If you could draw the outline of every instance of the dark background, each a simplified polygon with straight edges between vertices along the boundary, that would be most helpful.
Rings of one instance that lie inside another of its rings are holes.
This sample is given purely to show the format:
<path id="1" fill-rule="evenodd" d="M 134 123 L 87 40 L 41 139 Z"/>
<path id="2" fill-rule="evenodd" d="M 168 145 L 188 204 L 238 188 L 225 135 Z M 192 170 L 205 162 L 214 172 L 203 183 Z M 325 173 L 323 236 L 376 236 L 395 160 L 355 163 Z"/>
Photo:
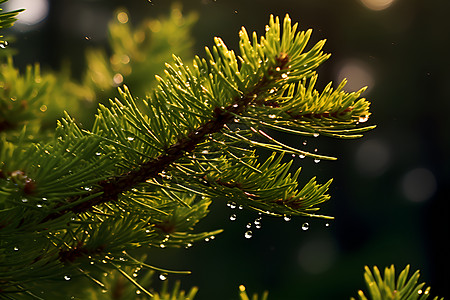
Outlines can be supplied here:
<path id="1" fill-rule="evenodd" d="M 191 276 L 169 276 L 170 280 L 181 279 L 184 289 L 196 284 L 200 289 L 197 299 L 236 299 L 239 285 L 244 284 L 249 292 L 269 291 L 270 299 L 346 299 L 357 294 L 358 289 L 366 289 L 363 279 L 363 267 L 376 265 L 381 269 L 394 263 L 398 272 L 410 263 L 413 270 L 420 269 L 423 281 L 432 287 L 432 294 L 450 298 L 449 208 L 449 162 L 447 158 L 449 147 L 448 131 L 449 95 L 449 1 L 396 0 L 386 10 L 371 10 L 358 0 L 279 0 L 273 1 L 225 0 L 181 1 L 185 12 L 197 11 L 200 17 L 193 31 L 196 43 L 195 52 L 202 56 L 204 45 L 211 46 L 213 36 L 221 36 L 230 48 L 237 49 L 238 33 L 241 26 L 262 33 L 271 13 L 283 17 L 287 12 L 302 30 L 314 29 L 311 43 L 326 38 L 325 51 L 333 55 L 319 70 L 320 78 L 319 86 L 348 77 L 348 91 L 370 85 L 364 96 L 372 102 L 370 124 L 377 124 L 378 128 L 359 140 L 341 141 L 324 138 L 308 139 L 306 149 L 337 156 L 339 161 L 315 164 L 310 161 L 297 159 L 296 166 L 303 166 L 302 183 L 316 174 L 320 182 L 335 178 L 330 191 L 333 199 L 322 207 L 322 213 L 336 217 L 327 227 L 324 220 L 295 219 L 289 222 L 264 216 L 261 230 L 254 230 L 252 239 L 244 239 L 245 225 L 258 217 L 253 213 L 231 210 L 223 203 L 213 203 L 209 217 L 197 228 L 210 230 L 222 227 L 226 231 L 212 241 L 198 244 L 188 250 L 167 250 L 150 253 L 150 262 L 158 266 L 179 269 L 192 269 Z M 75 77 L 83 68 L 85 46 L 105 44 L 107 23 L 116 7 L 127 7 L 132 22 L 168 13 L 171 1 L 52 0 L 48 17 L 32 30 L 17 27 L 14 33 L 19 54 L 15 59 L 19 66 L 40 61 L 44 68 L 58 69 L 64 60 L 70 60 Z M 304 139 L 294 138 L 289 142 L 299 146 Z M 239 216 L 235 222 L 228 221 L 233 212 Z M 300 228 L 307 221 L 311 227 L 306 232 Z"/>

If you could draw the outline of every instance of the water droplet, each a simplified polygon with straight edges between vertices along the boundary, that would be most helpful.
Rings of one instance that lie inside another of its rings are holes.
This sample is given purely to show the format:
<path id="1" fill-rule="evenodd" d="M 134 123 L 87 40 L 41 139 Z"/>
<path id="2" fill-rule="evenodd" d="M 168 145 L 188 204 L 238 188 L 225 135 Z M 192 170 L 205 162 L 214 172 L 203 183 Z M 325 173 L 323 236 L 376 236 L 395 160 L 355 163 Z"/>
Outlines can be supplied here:
<path id="1" fill-rule="evenodd" d="M 235 209 L 237 205 L 236 204 L 236 203 L 231 201 L 227 203 L 227 206 L 231 208 L 231 209 Z"/>
<path id="2" fill-rule="evenodd" d="M 232 221 L 235 221 L 237 218 L 236 214 L 232 214 L 230 217 L 231 222 Z"/>
<path id="3" fill-rule="evenodd" d="M 247 229 L 251 228 L 252 224 L 253 223 L 249 223 L 246 225 L 246 228 L 249 228 Z"/>
<path id="4" fill-rule="evenodd" d="M 241 210 L 243 209 L 243 205 L 239 205 L 238 209 Z"/>
<path id="5" fill-rule="evenodd" d="M 239 118 L 235 118 L 234 121 L 236 123 L 240 122 L 240 119 Z"/>
<path id="6" fill-rule="evenodd" d="M 204 242 L 209 242 L 210 241 L 210 237 L 209 239 L 208 237 L 204 239 L 206 241 Z"/>
<path id="7" fill-rule="evenodd" d="M 47 201 L 47 198 L 44 197 L 43 196 L 42 201 Z"/>
<path id="8" fill-rule="evenodd" d="M 136 272 L 132 274 L 133 277 L 137 277 L 138 275 L 138 273 Z"/>
<path id="9" fill-rule="evenodd" d="M 315 147 L 314 152 L 317 152 L 319 150 L 316 148 Z"/>
<path id="10" fill-rule="evenodd" d="M 139 295 L 140 293 L 141 295 L 141 291 L 140 290 L 136 290 L 136 292 L 135 293 Z"/>
<path id="11" fill-rule="evenodd" d="M 253 231 L 246 231 L 244 235 L 245 238 L 250 239 L 251 238 L 253 233 L 251 232 Z"/>
<path id="12" fill-rule="evenodd" d="M 17 247 L 18 246 L 14 247 L 14 251 L 18 251 L 20 249 Z"/>
<path id="13" fill-rule="evenodd" d="M 325 225 L 325 227 L 329 227 L 330 225 L 331 224 L 327 222 Z"/>
<path id="14" fill-rule="evenodd" d="M 127 137 L 127 140 L 130 141 L 134 141 L 134 137 Z"/>
<path id="15" fill-rule="evenodd" d="M 256 225 L 261 225 L 261 219 L 263 218 L 259 217 L 254 221 L 255 226 Z"/>
<path id="16" fill-rule="evenodd" d="M 40 204 L 35 205 L 39 208 L 42 208 L 42 205 Z"/>
<path id="17" fill-rule="evenodd" d="M 102 293 L 106 293 L 107 291 L 107 289 L 102 289 Z"/>
<path id="18" fill-rule="evenodd" d="M 166 247 L 165 244 L 161 243 L 160 246 L 160 248 L 165 248 Z"/>
<path id="19" fill-rule="evenodd" d="M 303 223 L 301 228 L 305 231 L 309 229 L 309 225 L 310 226 L 308 222 L 304 222 L 306 223 Z"/>
<path id="20" fill-rule="evenodd" d="M 270 26 L 268 24 L 267 26 L 266 24 L 265 29 L 266 32 L 270 30 Z"/>
<path id="21" fill-rule="evenodd" d="M 363 116 L 360 116 L 358 121 L 361 123 L 367 122 L 369 118 L 369 116 L 367 115 Z"/>
<path id="22" fill-rule="evenodd" d="M 290 155 L 294 158 L 297 156 L 294 154 Z"/>
<path id="23" fill-rule="evenodd" d="M 193 244 L 191 243 L 187 243 L 189 244 L 186 244 L 185 248 L 189 248 L 193 246 Z"/>
<path id="24" fill-rule="evenodd" d="M 276 71 L 280 72 L 279 71 L 282 69 L 280 67 L 276 67 Z"/>
<path id="25" fill-rule="evenodd" d="M 209 238 L 212 240 L 216 239 L 215 238 L 215 236 L 213 235 Z"/>
<path id="26" fill-rule="evenodd" d="M 167 278 L 167 274 L 160 274 L 159 277 L 160 280 L 165 281 Z"/>
<path id="27" fill-rule="evenodd" d="M 24 198 L 22 200 L 23 204 L 24 203 L 28 202 L 28 199 Z"/>
<path id="28" fill-rule="evenodd" d="M 305 155 L 301 154 L 299 156 L 300 160 L 301 159 L 305 158 Z"/>
<path id="29" fill-rule="evenodd" d="M 305 146 L 307 145 L 307 141 L 305 139 L 302 144 Z"/>
<path id="30" fill-rule="evenodd" d="M 267 116 L 272 119 L 277 117 L 276 116 L 275 114 L 271 114 Z"/>
<path id="31" fill-rule="evenodd" d="M 71 278 L 69 275 L 65 275 L 64 278 L 67 282 L 68 281 L 72 279 Z"/>
<path id="32" fill-rule="evenodd" d="M 319 135 L 319 133 L 313 133 L 313 137 L 318 137 Z"/>
<path id="33" fill-rule="evenodd" d="M 291 220 L 291 217 L 290 217 L 286 215 L 285 214 L 284 219 L 286 222 L 287 222 Z"/>
<path id="34" fill-rule="evenodd" d="M 315 164 L 316 163 L 319 163 L 320 161 L 320 159 L 314 159 Z"/>
<path id="35" fill-rule="evenodd" d="M 103 153 L 99 152 L 96 152 L 95 155 L 97 156 L 99 156 Z"/>
<path id="36" fill-rule="evenodd" d="M 288 77 L 289 76 L 285 73 L 284 73 L 280 76 L 284 79 L 287 79 Z"/>
<path id="37" fill-rule="evenodd" d="M 87 191 L 92 191 L 92 187 L 84 187 L 83 189 Z"/>

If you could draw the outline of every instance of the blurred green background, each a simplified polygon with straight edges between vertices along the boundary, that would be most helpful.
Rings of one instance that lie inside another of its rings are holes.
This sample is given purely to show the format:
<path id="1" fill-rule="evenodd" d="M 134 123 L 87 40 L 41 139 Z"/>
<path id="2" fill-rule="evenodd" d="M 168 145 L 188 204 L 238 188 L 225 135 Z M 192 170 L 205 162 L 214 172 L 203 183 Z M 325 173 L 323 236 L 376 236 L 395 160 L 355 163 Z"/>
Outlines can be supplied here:
<path id="1" fill-rule="evenodd" d="M 349 78 L 348 90 L 356 90 L 366 85 L 370 86 L 363 96 L 372 102 L 372 115 L 368 123 L 379 127 L 358 141 L 343 141 L 321 138 L 307 140 L 306 149 L 337 156 L 339 161 L 314 163 L 296 159 L 296 167 L 303 167 L 302 181 L 316 175 L 321 182 L 334 178 L 331 190 L 332 200 L 323 206 L 322 213 L 336 217 L 334 221 L 296 219 L 288 221 L 263 217 L 261 229 L 255 230 L 252 239 L 244 239 L 245 225 L 258 217 L 254 213 L 232 211 L 223 203 L 213 203 L 210 215 L 197 227 L 208 229 L 224 228 L 225 232 L 211 241 L 197 244 L 190 249 L 162 249 L 149 252 L 150 261 L 157 266 L 194 271 L 191 276 L 169 276 L 170 280 L 181 279 L 184 289 L 194 285 L 201 287 L 196 299 L 236 299 L 239 285 L 244 284 L 250 293 L 269 290 L 269 299 L 346 299 L 357 294 L 357 289 L 365 289 L 362 275 L 364 265 L 383 267 L 395 264 L 399 272 L 408 264 L 422 272 L 422 280 L 432 287 L 432 294 L 450 298 L 449 212 L 450 178 L 448 154 L 450 149 L 448 113 L 450 109 L 450 98 L 448 94 L 450 60 L 448 53 L 450 44 L 448 15 L 450 2 L 445 0 L 276 0 L 190 0 L 181 2 L 184 14 L 195 10 L 199 18 L 192 31 L 195 41 L 194 53 L 204 56 L 203 46 L 211 46 L 214 35 L 222 37 L 230 48 L 237 49 L 238 31 L 242 25 L 249 31 L 263 32 L 270 14 L 283 17 L 287 12 L 302 30 L 313 28 L 312 42 L 327 38 L 325 50 L 333 55 L 319 70 L 320 86 Z M 22 68 L 27 64 L 41 62 L 42 68 L 58 70 L 64 62 L 69 62 L 75 77 L 81 77 L 85 61 L 84 52 L 87 47 L 107 45 L 107 25 L 117 7 L 127 8 L 132 24 L 169 13 L 172 1 L 144 0 L 9 0 L 14 7 L 25 7 L 34 12 L 35 21 L 20 23 L 8 32 L 17 38 L 11 45 L 19 51 L 14 61 Z M 292 145 L 300 145 L 304 139 L 290 139 Z M 232 212 L 237 214 L 237 221 L 228 220 Z M 309 230 L 301 229 L 303 222 L 309 222 Z M 38 9 L 44 9 L 39 20 Z"/>

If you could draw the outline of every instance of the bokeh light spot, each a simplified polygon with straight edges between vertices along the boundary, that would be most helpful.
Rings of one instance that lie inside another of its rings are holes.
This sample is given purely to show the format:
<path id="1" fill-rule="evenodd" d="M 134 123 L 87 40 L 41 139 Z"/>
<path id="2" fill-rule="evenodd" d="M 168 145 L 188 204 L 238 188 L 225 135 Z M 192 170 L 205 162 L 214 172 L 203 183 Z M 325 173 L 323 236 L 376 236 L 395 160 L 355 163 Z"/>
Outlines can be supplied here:
<path id="1" fill-rule="evenodd" d="M 363 5 L 372 10 L 379 11 L 379 10 L 383 10 L 391 6 L 394 1 L 395 0 L 360 0 Z"/>
<path id="2" fill-rule="evenodd" d="M 332 236 L 318 236 L 320 237 L 315 237 L 310 240 L 305 242 L 302 246 L 299 251 L 298 261 L 301 268 L 306 272 L 312 274 L 319 274 L 324 272 L 330 268 L 336 259 L 337 255 L 336 247 L 331 237 Z"/>
<path id="3" fill-rule="evenodd" d="M 113 76 L 113 81 L 115 85 L 121 85 L 119 84 L 123 83 L 123 79 L 124 79 L 122 75 L 123 74 L 117 73 Z"/>
<path id="4" fill-rule="evenodd" d="M 402 180 L 401 185 L 402 191 L 405 197 L 409 200 L 415 202 L 420 202 L 425 201 L 432 197 L 436 191 L 437 187 L 436 179 L 433 173 L 429 170 L 425 168 L 417 168 L 412 170 L 405 174 Z"/>
<path id="5" fill-rule="evenodd" d="M 22 24 L 23 25 L 34 25 L 39 23 L 44 20 L 47 16 L 49 12 L 49 4 L 48 0 L 15 0 L 13 1 L 9 1 L 5 3 L 5 8 L 8 12 L 10 10 L 21 9 L 25 9 L 25 11 L 19 14 L 17 18 L 18 19 L 16 23 L 18 25 Z"/>
<path id="6" fill-rule="evenodd" d="M 350 59 L 342 62 L 338 68 L 337 75 L 337 81 L 340 82 L 345 79 L 348 79 L 345 89 L 349 91 L 356 91 L 366 86 L 368 87 L 367 90 L 369 90 L 374 87 L 375 81 L 373 73 L 370 67 L 366 64 L 358 60 L 354 59 Z"/>
<path id="7" fill-rule="evenodd" d="M 47 111 L 48 107 L 46 105 L 42 105 L 40 108 L 40 111 L 43 112 Z"/>
<path id="8" fill-rule="evenodd" d="M 122 11 L 117 14 L 117 18 L 120 23 L 124 24 L 128 22 L 129 18 L 127 13 Z"/>
<path id="9" fill-rule="evenodd" d="M 356 168 L 358 172 L 365 176 L 374 177 L 378 176 L 382 174 L 386 171 L 389 166 L 390 159 L 391 155 L 390 150 L 384 141 L 375 139 L 371 139 L 366 141 L 361 144 L 357 150 L 355 157 L 355 162 Z"/>

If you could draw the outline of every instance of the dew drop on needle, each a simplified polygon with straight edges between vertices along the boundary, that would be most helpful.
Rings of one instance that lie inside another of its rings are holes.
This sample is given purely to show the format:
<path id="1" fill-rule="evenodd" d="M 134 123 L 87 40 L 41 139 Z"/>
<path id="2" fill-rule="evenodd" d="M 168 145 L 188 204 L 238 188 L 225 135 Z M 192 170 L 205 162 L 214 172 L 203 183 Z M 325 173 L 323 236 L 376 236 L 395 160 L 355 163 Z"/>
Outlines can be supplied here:
<path id="1" fill-rule="evenodd" d="M 301 229 L 305 231 L 308 230 L 310 226 L 308 222 L 304 222 L 306 223 L 303 223 L 301 228 L 303 228 Z"/>
<path id="2" fill-rule="evenodd" d="M 160 274 L 159 277 L 160 280 L 165 281 L 167 278 L 167 274 Z"/>

